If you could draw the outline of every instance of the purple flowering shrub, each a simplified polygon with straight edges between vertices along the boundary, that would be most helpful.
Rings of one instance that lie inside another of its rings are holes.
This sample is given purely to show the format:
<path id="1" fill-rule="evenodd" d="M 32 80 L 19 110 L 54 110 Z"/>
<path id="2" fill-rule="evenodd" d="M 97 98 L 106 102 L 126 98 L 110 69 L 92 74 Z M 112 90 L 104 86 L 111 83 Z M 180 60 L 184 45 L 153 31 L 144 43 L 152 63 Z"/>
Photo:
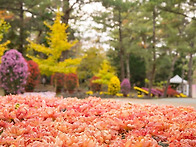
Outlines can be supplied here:
<path id="1" fill-rule="evenodd" d="M 9 94 L 18 94 L 24 92 L 24 89 L 28 75 L 28 66 L 26 62 L 21 53 L 14 49 L 10 49 L 12 50 L 7 51 L 3 57 L 2 55 L 2 62 L 0 66 L 0 80 L 1 86 L 4 90 L 6 95 Z"/>
<path id="2" fill-rule="evenodd" d="M 122 81 L 121 86 L 121 91 L 125 97 L 126 96 L 127 96 L 130 91 L 131 87 L 129 80 L 130 79 L 126 79 L 126 78 Z"/>

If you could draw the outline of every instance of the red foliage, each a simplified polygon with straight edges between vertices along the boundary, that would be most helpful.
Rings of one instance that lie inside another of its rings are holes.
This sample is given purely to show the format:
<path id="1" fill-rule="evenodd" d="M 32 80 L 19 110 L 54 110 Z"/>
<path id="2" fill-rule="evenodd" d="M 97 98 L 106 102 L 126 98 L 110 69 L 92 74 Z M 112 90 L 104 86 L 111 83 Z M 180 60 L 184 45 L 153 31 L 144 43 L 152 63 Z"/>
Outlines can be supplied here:
<path id="1" fill-rule="evenodd" d="M 25 90 L 30 92 L 34 90 L 35 86 L 39 83 L 40 77 L 40 71 L 38 65 L 38 64 L 31 60 L 27 61 L 28 66 L 28 70 L 29 74 L 27 79 L 27 83 L 25 87 Z"/>
<path id="2" fill-rule="evenodd" d="M 169 86 L 167 92 L 167 96 L 174 97 L 178 95 L 179 93 L 175 90 L 170 87 L 172 86 Z M 163 90 L 159 89 L 155 89 L 163 93 L 164 92 L 164 88 Z"/>
<path id="3" fill-rule="evenodd" d="M 101 84 L 95 83 L 93 83 L 94 80 L 101 79 L 99 77 L 93 76 L 90 80 L 90 89 L 94 92 L 100 91 L 101 89 Z"/>
<path id="4" fill-rule="evenodd" d="M 69 90 L 73 90 L 77 87 L 79 83 L 78 82 L 78 78 L 77 74 L 71 73 L 69 74 L 65 74 L 65 85 L 68 91 Z"/>
<path id="5" fill-rule="evenodd" d="M 173 97 L 179 94 L 178 92 L 170 87 L 168 87 L 167 94 L 168 95 Z"/>
<path id="6" fill-rule="evenodd" d="M 51 78 L 51 83 L 53 86 L 57 86 L 57 91 L 62 89 L 64 87 L 65 81 L 65 74 L 63 73 L 56 73 L 52 75 Z"/>

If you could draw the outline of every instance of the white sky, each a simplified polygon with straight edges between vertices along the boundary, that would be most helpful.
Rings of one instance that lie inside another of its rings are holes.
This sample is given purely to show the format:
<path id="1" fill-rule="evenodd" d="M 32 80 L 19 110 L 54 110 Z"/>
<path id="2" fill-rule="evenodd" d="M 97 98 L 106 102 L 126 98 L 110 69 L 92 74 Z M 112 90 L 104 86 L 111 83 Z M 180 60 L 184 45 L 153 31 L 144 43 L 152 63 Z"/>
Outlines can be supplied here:
<path id="1" fill-rule="evenodd" d="M 103 11 L 106 9 L 101 5 L 103 4 L 99 3 L 96 2 L 92 4 L 87 4 L 82 7 L 82 11 L 83 11 L 85 15 L 82 16 L 81 20 L 86 20 L 84 21 L 77 21 L 77 24 L 72 25 L 73 28 L 77 28 L 75 29 L 82 33 L 83 34 L 77 34 L 79 33 L 74 34 L 77 36 L 80 35 L 81 37 L 81 42 L 83 43 L 84 47 L 84 48 L 88 48 L 94 46 L 100 46 L 107 50 L 110 46 L 106 43 L 104 43 L 110 39 L 109 35 L 108 37 L 108 32 L 98 32 L 92 28 L 95 27 L 102 28 L 102 25 L 94 22 L 92 17 L 89 16 L 96 11 Z M 100 43 L 99 44 L 95 42 L 99 39 L 100 41 Z M 73 23 L 72 21 L 71 23 Z"/>

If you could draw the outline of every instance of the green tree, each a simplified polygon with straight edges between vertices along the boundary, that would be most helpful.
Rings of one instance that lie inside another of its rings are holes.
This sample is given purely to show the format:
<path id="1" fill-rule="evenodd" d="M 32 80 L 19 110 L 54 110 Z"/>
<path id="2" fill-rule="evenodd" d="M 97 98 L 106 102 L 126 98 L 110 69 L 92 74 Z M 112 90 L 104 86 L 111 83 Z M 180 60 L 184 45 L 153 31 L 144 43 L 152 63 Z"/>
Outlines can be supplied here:
<path id="1" fill-rule="evenodd" d="M 188 72 L 190 76 L 189 81 L 192 81 L 191 77 L 192 69 L 192 56 L 195 52 L 193 48 L 191 50 L 190 44 L 194 39 L 194 35 L 186 32 L 187 29 L 187 32 L 190 28 L 188 27 L 191 19 L 191 22 L 194 22 L 194 18 L 190 19 L 188 15 L 186 14 L 191 13 L 193 13 L 192 1 L 189 2 L 191 3 L 187 3 L 183 1 L 169 1 L 171 2 L 166 2 L 165 5 L 159 5 L 159 9 L 165 13 L 160 14 L 162 18 L 161 25 L 162 29 L 164 30 L 162 34 L 163 34 L 162 39 L 165 45 L 164 47 L 165 49 L 161 52 L 167 56 L 169 60 L 166 64 L 170 66 L 168 72 L 169 74 L 166 80 L 167 80 L 167 85 L 166 83 L 165 89 L 164 96 L 166 96 L 167 90 L 169 83 L 170 78 L 173 76 L 175 61 L 177 61 L 179 57 L 186 58 L 187 55 L 189 55 L 190 59 L 189 65 L 191 70 Z M 184 66 L 186 66 L 184 61 L 182 62 L 183 66 L 181 66 L 182 73 L 181 75 L 184 80 L 185 74 L 184 76 L 185 71 Z M 182 6 L 186 3 L 188 7 L 184 7 Z M 190 86 L 191 88 L 192 86 L 192 82 L 189 82 Z M 192 93 L 191 90 L 190 88 L 190 93 Z M 189 18 L 190 20 L 186 19 Z"/>
<path id="2" fill-rule="evenodd" d="M 171 14 L 174 14 L 176 16 L 181 16 L 187 19 L 187 18 L 189 19 L 196 20 L 196 19 L 195 15 L 191 15 L 190 16 L 190 11 L 193 14 L 195 13 L 195 1 L 193 0 L 186 1 L 184 0 L 178 0 L 174 1 L 162 1 L 161 5 L 158 6 L 159 9 L 165 12 L 167 12 Z"/>
<path id="3" fill-rule="evenodd" d="M 96 21 L 104 24 L 104 28 L 110 27 L 112 23 L 111 34 L 112 40 L 109 44 L 113 47 L 107 54 L 116 64 L 118 69 L 122 69 L 120 64 L 115 62 L 114 59 L 120 60 L 120 56 L 118 56 L 118 50 L 120 54 L 120 52 L 118 47 L 120 44 L 118 40 L 119 38 L 119 28 L 121 28 L 122 43 L 124 55 L 124 65 L 127 66 L 125 71 L 129 73 L 127 64 L 128 58 L 130 61 L 130 54 L 138 56 L 145 60 L 146 71 L 146 75 L 149 80 L 149 97 L 151 94 L 151 89 L 153 85 L 155 78 L 156 74 L 163 75 L 163 80 L 169 80 L 173 74 L 175 62 L 180 56 L 178 55 L 184 54 L 186 57 L 190 51 L 189 49 L 191 44 L 193 52 L 194 48 L 194 37 L 187 39 L 191 41 L 186 43 L 186 37 L 189 33 L 185 32 L 185 29 L 189 20 L 194 21 L 196 18 L 189 16 L 190 13 L 193 14 L 195 13 L 194 5 L 193 1 L 188 2 L 183 0 L 177 1 L 165 1 L 161 0 L 153 1 L 154 0 L 146 1 L 137 1 L 132 5 L 136 6 L 133 11 L 126 9 L 129 11 L 122 11 L 121 15 L 122 21 L 121 26 L 117 25 L 118 27 L 114 28 L 115 24 L 119 24 L 116 18 L 116 22 L 113 16 L 119 16 L 115 15 L 115 11 L 112 11 L 115 3 L 119 3 L 122 1 L 101 1 L 106 8 L 111 8 L 107 10 L 109 11 L 103 13 L 102 17 L 96 17 Z M 160 72 L 167 67 L 168 73 L 164 75 Z M 190 63 L 189 61 L 189 66 L 192 67 L 192 58 L 189 54 Z M 117 6 L 116 8 L 116 12 L 118 12 Z M 194 55 L 194 52 L 190 54 Z M 190 32 L 195 32 L 194 30 Z M 109 12 L 110 14 L 106 13 Z"/>
<path id="4" fill-rule="evenodd" d="M 63 23 L 61 23 L 61 17 L 60 13 L 57 13 L 56 18 L 53 25 L 52 26 L 46 23 L 44 24 L 52 31 L 48 33 L 47 42 L 49 45 L 49 47 L 45 46 L 42 44 L 37 44 L 29 40 L 29 48 L 30 50 L 34 50 L 38 52 L 43 53 L 46 57 L 47 58 L 43 58 L 39 55 L 35 56 L 31 55 L 27 56 L 30 58 L 38 64 L 42 74 L 49 75 L 56 72 L 61 73 L 74 73 L 76 70 L 81 60 L 80 58 L 73 59 L 69 58 L 70 59 L 65 59 L 64 61 L 60 61 L 60 59 L 62 51 L 70 50 L 72 46 L 73 47 L 75 45 L 76 41 L 68 42 L 68 34 L 66 33 L 67 25 Z"/>
<path id="5" fill-rule="evenodd" d="M 131 83 L 136 84 L 138 86 L 142 86 L 140 87 L 144 86 L 144 81 L 146 77 L 146 69 L 145 60 L 139 56 L 137 55 L 131 54 L 130 57 L 129 65 L 130 67 L 130 74 L 131 78 L 130 79 Z"/>
<path id="6" fill-rule="evenodd" d="M 125 77 L 125 60 L 124 60 L 126 56 L 125 55 L 125 48 L 123 44 L 123 37 L 124 39 L 123 32 L 123 22 L 127 17 L 131 8 L 132 4 L 133 6 L 132 2 L 120 0 L 99 0 L 102 4 L 103 6 L 107 8 L 108 11 L 102 12 L 101 15 L 96 15 L 94 16 L 94 20 L 98 23 L 100 23 L 104 25 L 103 27 L 103 31 L 107 30 L 107 28 L 114 30 L 113 36 L 110 37 L 112 37 L 112 41 L 111 46 L 113 46 L 118 52 L 119 57 L 120 61 L 120 78 L 122 81 Z"/>
<path id="7" fill-rule="evenodd" d="M 173 74 L 174 70 L 174 67 L 176 62 L 182 53 L 182 49 L 183 51 L 186 47 L 185 43 L 182 37 L 182 32 L 185 27 L 185 26 L 182 25 L 186 23 L 182 17 L 177 17 L 177 16 L 173 14 L 166 13 L 164 14 L 166 15 L 162 16 L 163 20 L 161 23 L 162 23 L 162 27 L 164 31 L 162 38 L 163 38 L 165 44 L 162 48 L 161 52 L 162 56 L 166 56 L 165 59 L 168 59 L 167 62 L 163 62 L 167 67 L 168 71 L 167 78 L 165 79 L 167 82 L 165 86 L 164 97 L 166 97 L 168 86 L 169 86 L 171 77 L 175 75 Z M 181 75 L 182 77 L 185 75 Z"/>
<path id="8" fill-rule="evenodd" d="M 90 79 L 95 73 L 97 73 L 104 59 L 104 54 L 102 52 L 104 51 L 100 48 L 92 47 L 90 48 L 85 51 L 84 52 L 84 57 L 81 61 L 79 66 L 78 67 L 77 72 L 78 76 L 81 81 L 86 81 Z"/>
<path id="9" fill-rule="evenodd" d="M 191 24 L 188 24 L 185 30 L 185 34 L 187 35 L 185 35 L 188 46 L 187 51 L 189 60 L 188 65 L 188 75 L 189 91 L 189 97 L 192 97 L 192 92 L 193 76 L 193 68 L 194 70 L 193 62 L 194 54 L 196 53 L 196 49 L 195 45 L 196 39 L 195 35 L 196 29 L 196 21 L 193 21 L 193 20 L 189 23 Z"/>
<path id="10" fill-rule="evenodd" d="M 157 23 L 159 14 L 157 8 L 157 7 L 161 1 L 161 0 L 156 1 L 150 0 L 151 1 L 146 1 L 142 4 L 142 8 L 144 9 L 143 13 L 145 14 L 144 21 L 145 19 L 149 20 L 148 23 L 151 23 L 149 27 L 150 27 L 150 35 L 148 35 L 147 40 L 148 38 L 149 42 L 144 41 L 144 44 L 147 43 L 149 44 L 147 48 L 148 55 L 146 59 L 147 67 L 147 74 L 149 81 L 149 92 L 148 97 L 151 97 L 151 88 L 152 88 L 155 76 L 156 70 L 157 55 L 158 49 L 156 45 L 157 44 L 159 40 L 158 41 L 157 30 Z M 145 49 L 145 46 L 144 47 Z"/>
<path id="11" fill-rule="evenodd" d="M 48 6 L 48 0 L 41 1 L 37 0 L 32 0 L 34 1 L 28 0 L 0 0 L 0 9 L 8 11 L 9 13 L 13 15 L 13 18 L 8 20 L 9 24 L 10 22 L 11 28 L 7 36 L 11 41 L 10 45 L 8 46 L 11 48 L 15 48 L 25 55 L 25 47 L 27 44 L 26 38 L 30 36 L 33 30 L 34 31 L 40 29 L 40 25 L 42 21 L 48 19 L 49 17 L 52 21 L 51 17 L 47 16 L 51 13 L 46 9 L 45 9 L 44 5 L 47 3 Z"/>
<path id="12" fill-rule="evenodd" d="M 186 23 L 183 19 L 176 17 L 176 14 L 172 13 L 165 13 L 165 11 L 161 8 L 165 7 L 169 8 L 172 6 L 178 8 L 178 7 L 181 3 L 180 1 L 180 4 L 176 2 L 166 2 L 162 0 L 155 1 L 151 0 L 149 1 L 143 1 L 140 8 L 142 8 L 138 11 L 140 12 L 137 16 L 138 20 L 136 21 L 140 20 L 140 23 L 136 26 L 138 26 L 140 31 L 139 33 L 140 37 L 137 40 L 141 43 L 139 44 L 142 48 L 142 51 L 146 54 L 140 54 L 144 57 L 146 64 L 146 71 L 147 77 L 149 81 L 149 98 L 151 95 L 151 89 L 153 85 L 157 71 L 162 69 L 164 67 L 169 67 L 167 79 L 169 81 L 173 73 L 175 61 L 177 60 L 179 51 L 180 51 L 180 46 L 182 47 L 183 43 L 183 42 L 181 38 L 182 36 L 180 31 L 183 29 L 183 25 L 180 24 Z M 165 62 L 162 61 L 166 59 L 168 60 L 167 65 L 164 65 Z M 177 44 L 181 41 L 182 41 L 180 45 L 179 45 Z M 173 22 L 170 21 L 173 20 Z M 166 87 L 168 86 L 167 84 Z"/>

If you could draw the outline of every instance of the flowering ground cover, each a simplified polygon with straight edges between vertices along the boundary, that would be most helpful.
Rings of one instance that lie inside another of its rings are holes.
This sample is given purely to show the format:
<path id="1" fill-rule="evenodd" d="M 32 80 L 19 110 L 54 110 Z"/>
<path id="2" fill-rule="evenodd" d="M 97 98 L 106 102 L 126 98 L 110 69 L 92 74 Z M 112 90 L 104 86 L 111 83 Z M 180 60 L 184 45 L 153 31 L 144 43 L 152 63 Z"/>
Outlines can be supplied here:
<path id="1" fill-rule="evenodd" d="M 46 98 L 38 96 L 7 96 L 3 97 L 0 97 L 1 101 L 0 106 L 0 146 L 44 146 L 55 147 L 59 146 L 86 147 L 95 147 L 99 146 L 104 147 L 152 147 L 164 146 L 177 147 L 192 147 L 196 146 L 196 110 L 190 107 L 159 106 L 147 104 L 144 105 L 128 103 L 122 103 L 117 101 L 91 97 L 86 99 L 68 98 Z"/>

